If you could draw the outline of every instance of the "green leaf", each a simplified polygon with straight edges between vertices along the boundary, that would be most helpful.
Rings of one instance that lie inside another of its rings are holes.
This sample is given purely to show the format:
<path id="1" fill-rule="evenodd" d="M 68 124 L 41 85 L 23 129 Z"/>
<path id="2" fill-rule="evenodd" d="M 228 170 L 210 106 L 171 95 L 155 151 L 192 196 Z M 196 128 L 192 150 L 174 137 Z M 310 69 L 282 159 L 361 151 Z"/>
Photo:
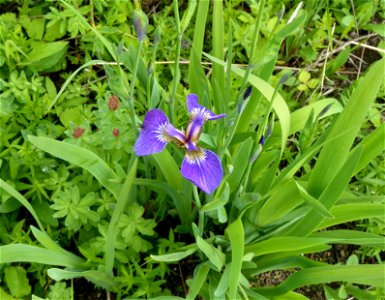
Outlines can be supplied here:
<path id="1" fill-rule="evenodd" d="M 343 192 L 349 181 L 356 167 L 362 153 L 362 147 L 356 149 L 348 159 L 336 175 L 332 179 L 329 184 L 324 190 L 318 199 L 320 203 L 329 211 L 337 201 Z M 305 236 L 309 234 L 322 222 L 323 218 L 314 208 L 309 213 L 298 222 L 287 234 L 290 235 Z M 308 189 L 309 192 L 309 186 Z"/>
<path id="2" fill-rule="evenodd" d="M 44 32 L 45 22 L 44 18 L 36 18 L 32 19 L 26 15 L 20 15 L 19 20 L 20 23 L 26 31 L 31 40 L 41 40 L 43 36 Z"/>
<path id="3" fill-rule="evenodd" d="M 230 192 L 232 192 L 239 187 L 239 183 L 240 183 L 243 177 L 245 171 L 249 163 L 250 159 L 250 155 L 253 143 L 251 138 L 249 138 L 243 142 L 235 155 L 231 163 L 233 167 L 233 169 L 232 173 L 228 176 L 227 181 L 230 187 Z"/>
<path id="4" fill-rule="evenodd" d="M 321 216 L 332 219 L 333 217 L 333 215 L 324 207 L 320 201 L 316 199 L 309 194 L 304 187 L 303 187 L 297 182 L 295 182 L 299 192 L 299 194 L 304 201 L 310 206 L 315 209 L 316 212 Z"/>
<path id="5" fill-rule="evenodd" d="M 385 280 L 385 265 L 334 265 L 332 266 L 325 266 L 310 268 L 298 271 L 291 275 L 282 283 L 275 287 L 261 288 L 255 288 L 254 290 L 263 295 L 270 298 L 275 296 L 284 294 L 290 291 L 304 286 L 311 285 L 334 282 L 347 282 L 357 284 L 369 285 L 375 287 L 382 288 Z"/>
<path id="6" fill-rule="evenodd" d="M 228 183 L 225 183 L 222 187 L 219 193 L 218 191 L 212 201 L 208 202 L 208 203 L 201 207 L 201 211 L 204 212 L 208 212 L 219 209 L 219 208 L 224 206 L 229 200 L 230 190 Z"/>
<path id="7" fill-rule="evenodd" d="M 311 78 L 311 74 L 305 70 L 302 70 L 299 74 L 299 78 L 298 76 L 299 81 L 303 83 L 307 83 Z"/>
<path id="8" fill-rule="evenodd" d="M 55 140 L 47 137 L 38 137 L 29 135 L 28 138 L 35 146 L 52 155 L 83 168 L 89 172 L 106 188 L 117 198 L 119 194 L 121 185 L 118 183 L 119 179 L 115 172 L 98 156 L 94 153 L 81 147 L 64 142 Z"/>
<path id="9" fill-rule="evenodd" d="M 196 242 L 198 247 L 206 256 L 209 260 L 214 266 L 217 271 L 221 271 L 222 268 L 225 262 L 225 254 L 207 242 L 198 235 L 196 237 Z"/>
<path id="10" fill-rule="evenodd" d="M 14 300 L 15 298 L 10 295 L 6 292 L 0 287 L 0 299 L 5 300 Z"/>
<path id="11" fill-rule="evenodd" d="M 36 212 L 32 206 L 25 197 L 24 197 L 17 191 L 12 187 L 0 178 L 0 188 L 8 193 L 22 204 L 31 214 L 34 218 L 39 227 L 42 231 L 44 231 L 44 227 L 40 221 L 38 216 Z M 9 199 L 7 202 L 10 201 Z"/>
<path id="12" fill-rule="evenodd" d="M 4 273 L 5 274 L 4 279 L 12 295 L 16 298 L 22 298 L 30 294 L 31 292 L 31 287 L 28 280 L 26 271 L 21 267 L 19 266 L 10 266 L 5 268 Z"/>
<path id="13" fill-rule="evenodd" d="M 175 190 L 180 191 L 182 188 L 182 175 L 181 175 L 178 167 L 175 161 L 167 150 L 168 149 L 166 149 L 161 152 L 153 155 L 152 156 L 152 157 L 156 162 L 167 181 Z"/>
<path id="14" fill-rule="evenodd" d="M 210 265 L 204 263 L 197 266 L 194 272 L 194 276 L 189 285 L 190 287 L 188 294 L 186 298 L 186 299 L 191 300 L 195 300 L 202 286 L 205 281 L 207 276 L 210 269 Z"/>
<path id="15" fill-rule="evenodd" d="M 237 220 L 230 224 L 226 230 L 226 234 L 227 234 L 230 241 L 231 249 L 232 253 L 231 257 L 232 261 L 231 262 L 229 278 L 229 299 L 235 299 L 237 294 L 238 286 L 239 281 L 242 267 L 242 259 L 244 255 L 244 231 L 242 221 L 240 216 Z"/>
<path id="16" fill-rule="evenodd" d="M 385 249 L 385 237 L 375 234 L 361 231 L 353 230 L 327 230 L 329 231 L 314 232 L 310 237 L 322 238 L 331 240 L 334 243 L 344 243 L 360 245 L 365 245 L 377 248 L 383 250 Z"/>
<path id="17" fill-rule="evenodd" d="M 60 252 L 64 255 L 69 256 L 67 257 L 72 257 L 74 261 L 79 260 L 80 262 L 80 258 L 72 253 L 66 250 L 61 247 L 48 236 L 48 234 L 43 231 L 41 231 L 32 225 L 30 228 L 31 228 L 32 233 L 34 236 L 40 243 L 42 245 L 49 250 L 54 250 L 52 251 Z"/>
<path id="18" fill-rule="evenodd" d="M 61 251 L 50 250 L 39 247 L 21 244 L 12 244 L 8 245 L 0 246 L 0 251 L 2 255 L 0 257 L 0 264 L 19 262 L 27 262 L 61 266 L 73 268 L 81 268 L 84 261 L 80 258 L 72 254 L 70 255 Z"/>
<path id="19" fill-rule="evenodd" d="M 381 125 L 363 139 L 356 147 L 363 147 L 363 152 L 358 163 L 356 168 L 354 172 L 354 176 L 366 166 L 378 155 L 385 150 L 385 122 Z"/>
<path id="20" fill-rule="evenodd" d="M 104 273 L 100 271 L 93 270 L 81 271 L 76 271 L 66 270 L 55 268 L 50 268 L 47 272 L 48 276 L 57 281 L 63 280 L 67 280 L 75 278 L 81 278 L 83 277 L 95 284 L 105 289 L 112 290 L 116 289 L 118 287 L 118 283 Z"/>
<path id="21" fill-rule="evenodd" d="M 202 99 L 204 94 L 208 92 L 208 84 L 201 63 L 203 44 L 205 36 L 205 31 L 206 21 L 210 4 L 210 1 L 199 1 L 194 30 L 194 34 L 193 41 L 191 47 L 190 58 L 190 62 L 188 70 L 188 80 L 190 87 L 191 92 L 198 94 L 199 98 Z"/>
<path id="22" fill-rule="evenodd" d="M 212 50 L 213 56 L 222 61 L 223 61 L 224 57 L 224 28 L 223 5 L 223 1 L 214 1 L 213 5 L 212 32 Z M 225 89 L 225 85 L 224 66 L 214 61 L 212 67 L 212 71 L 211 84 L 213 88 L 213 101 L 215 109 L 217 113 L 224 111 L 223 103 L 222 99 L 224 98 L 222 93 Z"/>
<path id="23" fill-rule="evenodd" d="M 301 197 L 299 197 L 299 192 L 294 180 L 290 180 L 288 181 L 277 186 L 277 187 L 272 194 L 266 201 L 262 207 L 262 208 L 258 210 L 258 216 L 256 219 L 258 226 L 264 226 L 273 222 L 277 220 L 287 214 L 300 204 L 302 201 Z"/>
<path id="24" fill-rule="evenodd" d="M 345 162 L 349 154 L 349 151 L 356 137 L 367 112 L 371 104 L 375 99 L 379 89 L 383 81 L 385 74 L 384 70 L 385 58 L 373 64 L 365 76 L 354 91 L 343 111 L 338 117 L 330 133 L 328 138 L 331 139 L 342 133 L 344 134 L 338 138 L 339 139 L 325 145 L 320 154 L 314 169 L 310 174 L 308 190 L 311 195 L 317 198 L 324 190 Z"/>
<path id="25" fill-rule="evenodd" d="M 198 250 L 199 249 L 195 246 L 192 248 L 188 249 L 184 251 L 177 251 L 177 252 L 160 255 L 150 255 L 153 260 L 160 262 L 177 262 L 189 256 Z"/>
<path id="26" fill-rule="evenodd" d="M 111 218 L 107 231 L 107 235 L 105 245 L 105 268 L 107 276 L 113 276 L 113 269 L 115 254 L 115 248 L 118 230 L 118 223 L 119 219 L 123 213 L 125 208 L 129 201 L 129 197 L 130 193 L 136 173 L 137 169 L 137 160 L 136 157 L 132 164 L 128 173 L 125 181 L 121 189 L 117 198 L 117 202 L 113 212 Z"/>
<path id="27" fill-rule="evenodd" d="M 225 266 L 225 270 L 223 272 L 220 280 L 218 284 L 214 293 L 215 296 L 218 297 L 225 295 L 226 292 L 229 286 L 230 279 L 229 275 L 230 275 L 231 262 Z"/>
<path id="28" fill-rule="evenodd" d="M 42 42 L 33 42 L 31 46 L 32 47 L 32 51 L 28 53 L 29 60 L 24 61 L 22 64 L 27 65 L 31 70 L 35 72 L 44 71 L 48 70 L 55 66 L 59 64 L 59 63 L 63 58 L 67 50 L 68 42 L 60 41 L 50 43 Z"/>
<path id="29" fill-rule="evenodd" d="M 353 203 L 355 204 L 343 204 L 337 205 L 332 208 L 330 212 L 334 217 L 333 219 L 323 220 L 316 229 L 319 230 L 324 228 L 359 220 L 366 219 L 379 218 L 384 219 L 385 215 L 384 211 L 385 209 L 383 204 L 359 204 Z"/>
<path id="30" fill-rule="evenodd" d="M 189 1 L 188 4 L 187 8 L 184 13 L 184 14 L 180 23 L 181 33 L 182 34 L 183 34 L 189 25 L 191 20 L 193 16 L 197 5 L 197 1 Z"/>

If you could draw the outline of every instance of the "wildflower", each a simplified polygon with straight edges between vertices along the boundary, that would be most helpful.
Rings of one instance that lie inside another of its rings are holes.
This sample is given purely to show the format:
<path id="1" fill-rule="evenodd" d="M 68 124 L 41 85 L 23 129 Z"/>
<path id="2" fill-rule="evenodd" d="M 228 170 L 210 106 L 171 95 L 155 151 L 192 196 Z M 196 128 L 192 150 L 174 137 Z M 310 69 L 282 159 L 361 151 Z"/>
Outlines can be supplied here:
<path id="1" fill-rule="evenodd" d="M 119 129 L 118 128 L 114 128 L 112 132 L 112 134 L 114 137 L 118 137 L 120 133 Z"/>
<path id="2" fill-rule="evenodd" d="M 168 142 L 174 142 L 181 148 L 185 148 L 187 151 L 181 167 L 181 172 L 183 176 L 197 186 L 203 191 L 209 194 L 219 186 L 223 176 L 223 171 L 219 158 L 214 152 L 201 148 L 197 146 L 204 123 L 208 120 L 214 120 L 222 118 L 226 115 L 224 114 L 217 115 L 206 108 L 198 104 L 198 97 L 194 94 L 187 95 L 187 106 L 190 117 L 187 125 L 186 130 L 176 129 L 169 121 L 166 115 L 160 109 L 152 109 L 146 114 L 141 131 L 134 147 L 135 153 L 139 156 L 144 156 L 160 152 L 164 149 Z"/>
<path id="3" fill-rule="evenodd" d="M 119 107 L 119 101 L 118 96 L 114 95 L 115 96 L 110 97 L 108 101 L 108 108 L 111 110 L 117 110 Z"/>
<path id="4" fill-rule="evenodd" d="M 73 132 L 72 135 L 73 138 L 80 138 L 84 133 L 85 129 L 81 127 L 76 127 Z"/>

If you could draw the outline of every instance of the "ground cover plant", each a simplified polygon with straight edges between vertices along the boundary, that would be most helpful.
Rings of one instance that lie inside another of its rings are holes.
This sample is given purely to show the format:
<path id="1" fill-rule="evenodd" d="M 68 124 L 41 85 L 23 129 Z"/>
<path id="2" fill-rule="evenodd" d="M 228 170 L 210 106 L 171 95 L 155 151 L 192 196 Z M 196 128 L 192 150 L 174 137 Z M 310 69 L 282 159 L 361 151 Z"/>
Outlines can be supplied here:
<path id="1" fill-rule="evenodd" d="M 384 298 L 385 172 L 384 78 L 385 74 L 384 3 L 380 1 L 156 1 L 2 1 L 0 5 L 1 129 L 0 167 L 0 293 L 1 299 L 367 299 Z"/>

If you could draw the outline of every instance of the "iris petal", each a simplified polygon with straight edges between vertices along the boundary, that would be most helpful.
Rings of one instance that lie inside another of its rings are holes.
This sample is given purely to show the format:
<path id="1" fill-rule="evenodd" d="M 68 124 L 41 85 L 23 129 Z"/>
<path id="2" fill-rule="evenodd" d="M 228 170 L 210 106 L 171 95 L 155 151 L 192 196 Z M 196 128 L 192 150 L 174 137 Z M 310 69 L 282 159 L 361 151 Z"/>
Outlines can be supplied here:
<path id="1" fill-rule="evenodd" d="M 141 131 L 137 140 L 134 147 L 135 154 L 139 156 L 143 156 L 152 154 L 160 152 L 164 149 L 169 140 L 167 134 L 165 134 L 165 127 L 169 125 L 169 121 L 166 115 L 160 110 L 156 109 L 152 109 L 145 116 Z"/>
<path id="2" fill-rule="evenodd" d="M 187 152 L 181 168 L 181 172 L 183 176 L 192 182 L 197 186 L 203 191 L 209 194 L 218 187 L 221 181 L 223 176 L 223 172 L 222 168 L 221 163 L 218 156 L 214 153 L 208 150 L 197 148 L 197 150 Z"/>
<path id="3" fill-rule="evenodd" d="M 218 114 L 220 115 L 215 114 L 205 107 L 198 104 L 198 96 L 195 94 L 190 94 L 188 95 L 187 96 L 187 104 L 188 112 L 192 115 L 193 119 L 196 115 L 198 115 L 206 121 L 207 120 L 214 120 L 222 118 L 226 116 L 225 114 Z"/>

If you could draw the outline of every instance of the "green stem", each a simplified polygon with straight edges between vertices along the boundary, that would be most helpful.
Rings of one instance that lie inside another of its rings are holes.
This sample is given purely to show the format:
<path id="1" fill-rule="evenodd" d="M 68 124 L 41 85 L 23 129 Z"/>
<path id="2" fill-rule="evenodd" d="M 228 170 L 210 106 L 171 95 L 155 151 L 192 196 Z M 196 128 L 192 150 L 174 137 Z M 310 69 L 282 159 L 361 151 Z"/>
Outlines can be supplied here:
<path id="1" fill-rule="evenodd" d="M 154 104 L 151 100 L 152 95 L 151 94 L 151 80 L 152 78 L 154 82 L 155 80 L 155 65 L 157 49 L 157 45 L 156 45 L 153 52 L 150 65 L 150 69 L 152 69 L 150 78 L 149 79 L 147 85 L 147 105 L 148 109 L 153 108 L 153 104 Z"/>
<path id="2" fill-rule="evenodd" d="M 198 227 L 200 235 L 203 236 L 204 228 L 204 213 L 205 212 L 201 211 L 201 204 L 198 193 L 197 187 L 194 184 L 193 189 L 193 191 L 195 203 L 197 208 L 199 217 L 198 222 Z"/>
<path id="3" fill-rule="evenodd" d="M 176 56 L 175 58 L 174 71 L 173 86 L 171 95 L 169 103 L 169 114 L 171 122 L 174 122 L 174 104 L 176 96 L 177 88 L 180 79 L 180 75 L 179 64 L 181 48 L 182 34 L 180 26 L 179 11 L 178 4 L 178 0 L 174 0 L 173 3 L 173 7 L 175 16 L 177 32 Z"/>
<path id="4" fill-rule="evenodd" d="M 237 102 L 239 109 L 241 106 L 243 95 L 248 78 L 252 70 L 252 65 L 254 60 L 255 54 L 255 50 L 257 46 L 258 42 L 258 36 L 260 31 L 260 27 L 263 14 L 263 9 L 265 5 L 265 0 L 261 0 L 259 6 L 259 10 L 257 18 L 257 23 L 254 30 L 253 35 L 253 39 L 252 46 L 250 54 L 249 64 L 246 70 L 246 72 L 242 80 L 241 88 L 240 88 L 238 97 Z M 236 121 L 236 124 L 234 124 L 226 141 L 224 144 L 223 148 L 220 148 L 219 152 L 220 158 L 229 146 L 233 138 L 235 133 L 238 126 L 238 122 L 239 122 L 242 116 L 242 112 L 241 110 Z"/>
<path id="5" fill-rule="evenodd" d="M 139 40 L 139 44 L 135 62 L 133 75 L 131 83 L 129 98 L 129 102 L 128 100 L 129 106 L 130 114 L 132 125 L 137 134 L 139 131 L 138 127 L 136 125 L 136 117 L 133 100 L 134 102 L 134 95 L 135 87 L 137 76 L 137 72 L 139 64 L 141 51 L 143 43 L 143 40 Z"/>
<path id="6" fill-rule="evenodd" d="M 242 83 L 238 97 L 238 106 L 239 108 L 242 102 L 243 93 L 245 89 L 246 83 L 248 82 L 248 78 L 253 68 L 253 63 L 255 59 L 255 50 L 257 46 L 258 42 L 258 38 L 260 30 L 261 22 L 263 14 L 263 9 L 265 5 L 265 0 L 261 0 L 259 7 L 259 9 L 257 19 L 257 23 L 254 29 L 253 36 L 252 48 L 251 49 L 249 63 L 244 77 L 243 78 Z"/>

